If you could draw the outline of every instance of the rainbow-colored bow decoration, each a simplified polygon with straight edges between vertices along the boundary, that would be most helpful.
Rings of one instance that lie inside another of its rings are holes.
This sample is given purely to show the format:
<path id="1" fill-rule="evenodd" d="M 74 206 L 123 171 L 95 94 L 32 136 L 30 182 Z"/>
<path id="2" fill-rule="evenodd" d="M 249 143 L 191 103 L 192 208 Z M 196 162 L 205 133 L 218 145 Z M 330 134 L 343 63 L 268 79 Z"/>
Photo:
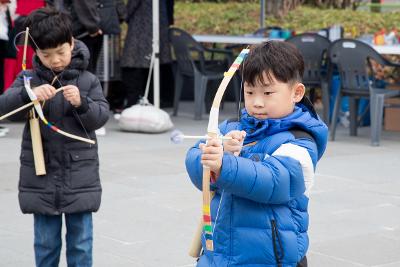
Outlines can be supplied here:
<path id="1" fill-rule="evenodd" d="M 213 230 L 211 220 L 210 204 L 212 197 L 210 190 L 210 170 L 207 166 L 203 166 L 202 190 L 203 194 L 202 223 L 202 227 L 199 227 L 189 253 L 193 257 L 199 257 L 201 248 L 201 233 L 203 232 L 205 238 L 206 248 L 209 252 L 214 250 L 213 243 Z M 231 79 L 249 53 L 249 49 L 246 48 L 242 50 L 231 66 L 228 71 L 224 73 L 224 77 L 215 95 L 210 112 L 209 120 L 207 132 L 207 136 L 211 138 L 218 138 L 219 133 L 218 122 L 220 105 L 224 93 Z"/>

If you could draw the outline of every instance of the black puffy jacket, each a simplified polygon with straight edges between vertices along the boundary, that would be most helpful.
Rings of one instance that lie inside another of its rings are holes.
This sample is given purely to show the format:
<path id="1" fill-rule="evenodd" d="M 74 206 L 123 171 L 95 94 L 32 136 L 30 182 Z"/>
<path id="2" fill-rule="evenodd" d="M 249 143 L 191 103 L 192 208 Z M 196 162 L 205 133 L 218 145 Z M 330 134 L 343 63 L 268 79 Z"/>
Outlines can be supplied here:
<path id="1" fill-rule="evenodd" d="M 99 175 L 99 164 L 97 143 L 92 145 L 71 139 L 52 131 L 40 122 L 40 126 L 47 174 L 43 176 L 36 176 L 35 171 L 29 122 L 26 122 L 23 134 L 20 159 L 19 203 L 23 213 L 35 213 L 51 215 L 89 211 L 97 211 L 100 205 L 102 190 Z M 58 93 L 55 97 L 45 103 L 43 110 L 48 121 L 66 132 L 96 140 L 95 130 L 104 125 L 108 119 L 109 106 L 103 94 L 99 79 L 85 69 L 88 65 L 89 53 L 87 48 L 82 42 L 75 40 L 75 47 L 72 53 L 72 59 L 70 64 L 59 76 L 60 85 L 57 81 L 54 86 L 76 85 L 80 91 L 82 104 L 79 108 L 75 108 L 63 98 L 62 93 Z M 7 92 L 0 96 L 0 113 L 4 114 L 30 101 L 24 88 L 22 74 L 20 74 Z M 34 57 L 33 71 L 28 71 L 28 75 L 32 77 L 31 83 L 32 88 L 42 84 L 51 84 L 54 74 L 41 63 L 38 57 Z M 22 111 L 14 116 L 13 119 L 25 119 L 28 111 Z"/>

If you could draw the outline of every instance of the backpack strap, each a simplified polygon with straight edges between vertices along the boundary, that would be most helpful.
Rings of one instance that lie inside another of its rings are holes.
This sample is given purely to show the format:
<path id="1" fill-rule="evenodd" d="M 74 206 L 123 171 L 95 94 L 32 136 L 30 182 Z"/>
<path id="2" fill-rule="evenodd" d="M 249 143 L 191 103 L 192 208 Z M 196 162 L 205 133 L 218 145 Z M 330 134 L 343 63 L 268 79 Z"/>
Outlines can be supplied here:
<path id="1" fill-rule="evenodd" d="M 296 139 L 304 138 L 307 139 L 311 140 L 313 143 L 317 143 L 316 142 L 313 136 L 308 132 L 300 128 L 294 128 L 290 130 L 290 131 Z"/>
<path id="2" fill-rule="evenodd" d="M 238 118 L 231 118 L 227 119 L 227 121 L 228 123 L 239 122 Z"/>

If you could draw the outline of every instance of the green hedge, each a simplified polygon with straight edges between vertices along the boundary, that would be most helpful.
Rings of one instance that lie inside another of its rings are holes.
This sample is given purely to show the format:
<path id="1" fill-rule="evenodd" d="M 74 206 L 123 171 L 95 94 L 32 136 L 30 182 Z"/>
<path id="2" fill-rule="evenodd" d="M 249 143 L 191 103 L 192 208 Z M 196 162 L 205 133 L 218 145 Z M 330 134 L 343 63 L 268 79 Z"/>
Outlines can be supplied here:
<path id="1" fill-rule="evenodd" d="M 175 5 L 175 12 L 176 26 L 184 29 L 192 33 L 223 34 L 240 34 L 251 33 L 259 27 L 259 1 L 248 1 L 244 3 L 230 1 L 226 3 L 212 3 L 208 2 L 190 3 L 183 1 L 178 1 Z M 388 29 L 396 28 L 400 29 L 400 12 L 386 13 L 372 13 L 368 11 L 353 11 L 349 9 L 344 10 L 332 9 L 321 9 L 304 6 L 290 12 L 288 16 L 280 20 L 270 17 L 266 14 L 267 19 L 265 25 L 277 25 L 286 28 L 292 29 L 298 32 L 302 32 L 321 29 L 332 25 L 338 23 L 344 26 L 345 30 L 348 34 L 357 35 L 365 33 L 373 33 L 383 28 Z"/>

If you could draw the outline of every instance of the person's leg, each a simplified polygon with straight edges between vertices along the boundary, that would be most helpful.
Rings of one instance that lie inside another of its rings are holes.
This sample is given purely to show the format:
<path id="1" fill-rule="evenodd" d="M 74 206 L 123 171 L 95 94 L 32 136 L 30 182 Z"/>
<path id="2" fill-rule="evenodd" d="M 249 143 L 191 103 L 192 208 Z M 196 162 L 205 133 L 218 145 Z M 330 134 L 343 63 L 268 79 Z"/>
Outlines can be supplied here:
<path id="1" fill-rule="evenodd" d="M 93 37 L 93 44 L 91 53 L 91 57 L 94 59 L 90 60 L 89 69 L 92 73 L 96 74 L 97 64 L 99 57 L 103 44 L 103 35 L 98 35 L 100 36 Z"/>
<path id="2" fill-rule="evenodd" d="M 34 214 L 34 243 L 35 261 L 37 267 L 49 267 L 58 266 L 59 262 L 62 243 L 61 238 L 62 219 L 61 215 L 53 216 Z"/>
<path id="3" fill-rule="evenodd" d="M 93 235 L 92 212 L 84 212 L 82 213 L 65 214 L 66 228 L 67 229 L 66 236 L 66 254 L 68 267 L 92 267 L 92 255 Z"/>
<path id="4" fill-rule="evenodd" d="M 161 78 L 160 93 L 161 100 L 160 103 L 161 107 L 172 107 L 173 105 L 174 93 L 174 75 L 172 69 L 172 63 L 168 64 L 161 64 L 160 67 L 160 74 Z"/>
<path id="5" fill-rule="evenodd" d="M 0 41 L 0 94 L 2 94 L 4 90 L 4 64 L 6 48 L 7 41 L 1 40 Z"/>
<path id="6" fill-rule="evenodd" d="M 98 57 L 100 53 L 102 46 L 103 39 L 102 35 L 94 37 L 86 36 L 80 39 L 88 48 L 90 53 L 90 58 L 88 68 L 87 70 L 95 74 L 96 74 L 96 69 Z"/>
<path id="7" fill-rule="evenodd" d="M 147 79 L 148 69 L 142 68 L 122 68 L 122 84 L 125 90 L 126 94 L 127 101 L 126 108 L 136 104 L 141 96 L 145 95 L 144 94 Z"/>
<path id="8" fill-rule="evenodd" d="M 4 71 L 5 51 L 6 45 L 5 41 L 1 40 L 0 41 L 0 94 L 2 94 L 4 90 Z M 8 128 L 5 127 L 0 125 L 0 137 L 4 137 L 8 132 Z"/>
<path id="9" fill-rule="evenodd" d="M 107 97 L 107 99 L 110 104 L 110 109 L 114 111 L 116 113 L 121 113 L 124 107 L 125 93 L 126 93 L 122 84 L 122 81 L 118 80 L 119 81 L 115 81 L 111 82 L 109 93 Z"/>

